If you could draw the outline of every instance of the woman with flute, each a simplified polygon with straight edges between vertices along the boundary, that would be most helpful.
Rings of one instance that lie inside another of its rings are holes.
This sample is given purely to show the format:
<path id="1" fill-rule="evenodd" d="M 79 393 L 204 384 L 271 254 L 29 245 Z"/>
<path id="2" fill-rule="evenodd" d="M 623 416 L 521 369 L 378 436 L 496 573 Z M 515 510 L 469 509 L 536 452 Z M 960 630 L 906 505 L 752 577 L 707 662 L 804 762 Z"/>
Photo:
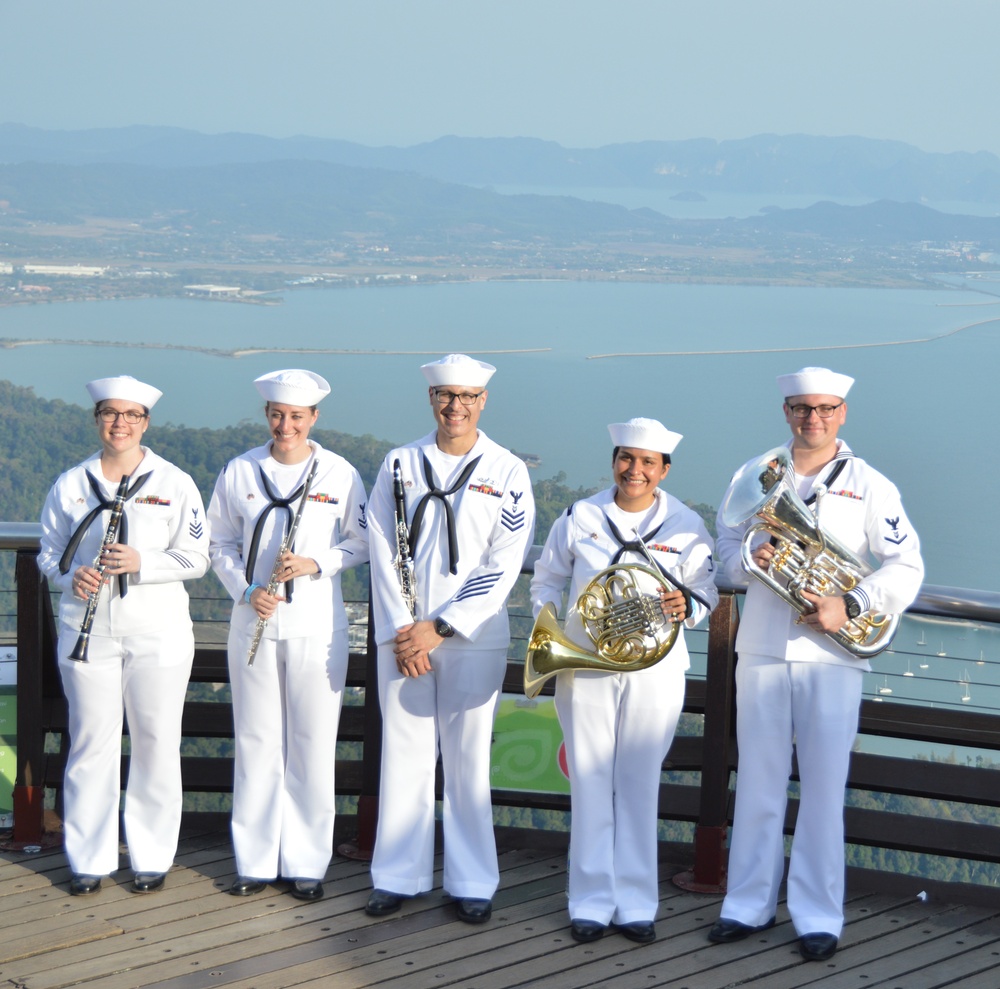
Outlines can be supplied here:
<path id="1" fill-rule="evenodd" d="M 659 597 L 657 636 L 667 636 L 666 622 L 674 623 L 677 633 L 670 652 L 656 664 L 630 672 L 567 668 L 557 673 L 555 705 L 564 736 L 572 799 L 569 875 L 569 909 L 572 938 L 587 943 L 602 937 L 610 923 L 629 939 L 643 944 L 655 940 L 654 922 L 658 904 L 657 836 L 659 788 L 662 764 L 670 748 L 683 703 L 688 654 L 682 629 L 699 623 L 719 601 L 713 578 L 713 543 L 698 515 L 659 487 L 669 473 L 673 451 L 682 437 L 651 418 L 611 424 L 613 487 L 572 505 L 553 525 L 535 569 L 530 591 L 535 617 L 548 604 L 558 613 L 568 584 L 569 590 L 565 634 L 578 649 L 595 653 L 575 604 L 596 575 L 613 566 L 639 565 L 664 576 L 632 571 L 640 593 Z"/>
<path id="2" fill-rule="evenodd" d="M 62 593 L 59 606 L 58 665 L 69 711 L 70 750 L 64 777 L 65 849 L 71 868 L 71 895 L 97 893 L 104 877 L 118 869 L 121 746 L 123 714 L 127 717 L 131 747 L 123 820 L 133 877 L 131 891 L 144 894 L 162 888 L 176 851 L 182 807 L 180 760 L 181 718 L 194 652 L 194 636 L 184 581 L 200 577 L 209 569 L 208 540 L 202 499 L 191 477 L 141 444 L 160 391 L 127 375 L 91 381 L 87 386 L 102 449 L 58 478 L 43 506 L 40 570 Z"/>
<path id="3" fill-rule="evenodd" d="M 265 374 L 254 382 L 265 401 L 264 411 L 271 440 L 231 461 L 219 476 L 209 509 L 212 566 L 234 601 L 227 646 L 235 723 L 235 769 L 232 830 L 238 874 L 229 891 L 242 897 L 258 893 L 279 876 L 292 883 L 291 895 L 304 900 L 320 900 L 332 850 L 335 809 L 334 767 L 337 732 L 348 659 L 348 623 L 340 586 L 341 571 L 368 561 L 366 493 L 358 472 L 345 460 L 308 437 L 319 416 L 317 405 L 331 390 L 326 380 L 312 371 L 289 369 Z M 287 532 L 295 526 L 294 544 L 285 546 Z"/>

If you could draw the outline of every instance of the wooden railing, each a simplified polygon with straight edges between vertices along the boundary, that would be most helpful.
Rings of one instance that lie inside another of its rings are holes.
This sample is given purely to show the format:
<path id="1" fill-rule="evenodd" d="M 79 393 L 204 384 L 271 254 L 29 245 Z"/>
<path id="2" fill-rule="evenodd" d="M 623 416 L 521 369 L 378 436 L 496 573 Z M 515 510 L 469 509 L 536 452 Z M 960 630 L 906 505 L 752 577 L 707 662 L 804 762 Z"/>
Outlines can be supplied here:
<path id="1" fill-rule="evenodd" d="M 690 772 L 693 782 L 663 784 L 660 802 L 661 819 L 694 823 L 694 869 L 679 881 L 693 889 L 718 890 L 725 880 L 725 839 L 732 816 L 732 773 L 738 765 L 735 737 L 734 642 L 739 619 L 737 588 L 723 588 L 720 603 L 709 622 L 705 678 L 689 678 L 685 711 L 703 717 L 703 734 L 677 738 L 668 758 L 669 769 Z M 48 589 L 35 564 L 40 527 L 36 525 L 0 524 L 0 549 L 16 553 L 17 615 L 17 778 L 15 782 L 15 842 L 36 843 L 42 834 L 42 804 L 45 790 L 61 791 L 68 718 L 55 660 L 55 627 Z M 917 796 L 982 808 L 1000 807 L 1000 770 L 894 756 L 855 753 L 848 785 L 855 790 Z M 853 844 L 1000 863 L 1000 826 L 850 807 L 846 811 L 847 840 Z M 862 734 L 991 750 L 1000 749 L 1000 712 L 870 700 L 862 703 L 860 726 Z M 358 797 L 356 854 L 365 856 L 373 846 L 377 809 L 381 729 L 376 690 L 364 690 L 364 706 L 344 706 L 340 724 L 340 741 L 360 742 L 361 758 L 337 760 L 336 772 L 338 794 Z M 949 620 L 1000 624 L 1000 594 L 926 586 L 911 612 Z M 229 758 L 185 757 L 182 764 L 185 791 L 224 793 L 232 789 L 232 764 Z M 232 738 L 232 716 L 229 704 L 197 702 L 185 707 L 183 735 L 189 738 Z M 197 648 L 192 681 L 218 684 L 229 681 L 224 646 Z M 552 810 L 569 810 L 568 796 L 494 789 L 494 804 Z M 351 653 L 347 686 L 364 688 L 374 683 L 375 665 L 369 630 L 369 649 Z M 514 694 L 521 693 L 521 663 L 510 662 L 503 689 Z M 798 804 L 791 799 L 785 826 L 793 828 Z M 45 752 L 46 733 L 58 741 Z"/>

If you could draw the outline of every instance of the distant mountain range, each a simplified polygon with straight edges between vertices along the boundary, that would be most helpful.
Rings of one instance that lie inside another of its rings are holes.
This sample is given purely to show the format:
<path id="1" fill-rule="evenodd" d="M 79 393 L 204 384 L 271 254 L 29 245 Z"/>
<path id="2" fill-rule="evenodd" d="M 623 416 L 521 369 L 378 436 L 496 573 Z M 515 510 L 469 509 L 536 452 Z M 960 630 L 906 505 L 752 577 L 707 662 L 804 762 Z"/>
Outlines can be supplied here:
<path id="1" fill-rule="evenodd" d="M 874 248 L 888 255 L 897 244 L 921 253 L 921 244 L 970 244 L 973 257 L 1000 252 L 1000 218 L 959 215 L 932 210 L 915 199 L 1000 199 L 1000 159 L 990 154 L 930 155 L 901 143 L 854 138 L 758 137 L 740 141 L 645 142 L 583 151 L 537 140 L 448 138 L 411 148 L 368 148 L 347 142 L 302 138 L 278 140 L 252 135 L 205 135 L 178 129 L 147 127 L 61 132 L 0 124 L 0 233 L 7 246 L 0 255 L 64 257 L 83 251 L 94 257 L 133 257 L 296 260 L 390 244 L 396 256 L 510 264 L 512 255 L 556 266 L 600 266 L 614 272 L 622 255 L 669 254 L 682 245 L 696 253 L 721 248 L 751 249 L 793 261 L 822 241 L 827 259 Z M 750 219 L 686 220 L 565 195 L 500 195 L 492 185 L 529 185 L 570 191 L 579 187 L 651 187 L 657 183 L 668 188 L 775 193 L 812 191 L 818 200 L 833 195 L 871 196 L 875 201 L 854 208 L 821 201 L 806 209 L 772 209 Z M 909 271 L 912 261 L 888 258 Z"/>
<path id="2" fill-rule="evenodd" d="M 369 147 L 340 140 L 300 137 L 281 139 L 238 133 L 208 135 L 184 129 L 145 126 L 81 131 L 50 131 L 17 124 L 0 124 L 0 163 L 129 164 L 169 168 L 293 161 L 323 162 L 360 168 L 406 172 L 446 182 L 478 186 L 501 185 L 542 186 L 557 189 L 613 187 L 653 188 L 694 192 L 791 193 L 913 201 L 1000 202 L 1000 158 L 988 152 L 927 153 L 901 142 L 853 137 L 822 137 L 802 135 L 760 135 L 740 140 L 651 141 L 611 145 L 594 149 L 566 148 L 554 142 L 528 138 L 444 138 L 411 147 Z"/>

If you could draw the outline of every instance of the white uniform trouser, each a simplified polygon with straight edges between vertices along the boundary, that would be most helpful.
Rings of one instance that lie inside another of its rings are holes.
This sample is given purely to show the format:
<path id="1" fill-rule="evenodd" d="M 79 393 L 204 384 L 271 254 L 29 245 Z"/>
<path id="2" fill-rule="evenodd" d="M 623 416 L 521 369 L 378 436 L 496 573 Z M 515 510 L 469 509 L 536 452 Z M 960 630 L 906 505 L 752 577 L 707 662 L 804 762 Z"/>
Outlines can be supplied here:
<path id="1" fill-rule="evenodd" d="M 58 643 L 59 668 L 69 711 L 70 750 L 64 779 L 64 845 L 73 873 L 101 877 L 117 870 L 119 863 L 119 819 L 123 713 L 127 717 L 131 749 L 129 773 L 124 808 L 124 824 L 131 865 L 136 872 L 165 873 L 170 869 L 176 851 L 183 800 L 180 764 L 181 717 L 195 648 L 191 626 L 180 622 L 177 627 L 122 638 L 91 636 L 86 664 L 68 659 L 78 637 L 78 630 L 60 624 Z"/>
<path id="2" fill-rule="evenodd" d="M 775 913 L 784 862 L 783 830 L 794 739 L 801 781 L 799 807 L 789 866 L 786 902 L 798 935 L 822 932 L 841 936 L 845 874 L 843 807 L 850 755 L 856 735 L 863 677 L 861 669 L 822 663 L 788 662 L 777 658 L 740 654 L 736 672 L 739 756 L 736 802 L 729 860 L 728 890 L 720 916 L 754 926 L 767 922 Z"/>
<path id="3" fill-rule="evenodd" d="M 232 832 L 238 875 L 268 881 L 281 876 L 286 879 L 323 879 L 331 860 L 335 814 L 335 761 L 338 726 L 347 667 L 348 645 L 347 630 L 313 636 L 279 640 L 262 638 L 252 668 L 246 664 L 251 635 L 231 627 L 228 645 L 235 729 L 235 765 Z"/>
<path id="4" fill-rule="evenodd" d="M 641 673 L 562 672 L 557 678 L 556 707 L 564 736 L 571 784 L 572 814 L 569 867 L 569 912 L 571 919 L 623 924 L 654 921 L 658 904 L 658 801 L 663 759 L 669 750 L 683 704 L 685 671 L 668 657 L 653 668 Z"/>
<path id="5" fill-rule="evenodd" d="M 457 898 L 491 899 L 499 883 L 490 788 L 490 756 L 493 724 L 506 663 L 506 650 L 451 652 L 436 649 L 432 658 L 434 672 L 406 679 L 397 670 L 392 644 L 379 647 L 379 690 L 383 721 L 383 740 L 379 815 L 372 869 L 373 886 L 412 897 L 433 887 L 435 799 L 435 766 L 440 752 L 443 776 L 444 891 Z"/>

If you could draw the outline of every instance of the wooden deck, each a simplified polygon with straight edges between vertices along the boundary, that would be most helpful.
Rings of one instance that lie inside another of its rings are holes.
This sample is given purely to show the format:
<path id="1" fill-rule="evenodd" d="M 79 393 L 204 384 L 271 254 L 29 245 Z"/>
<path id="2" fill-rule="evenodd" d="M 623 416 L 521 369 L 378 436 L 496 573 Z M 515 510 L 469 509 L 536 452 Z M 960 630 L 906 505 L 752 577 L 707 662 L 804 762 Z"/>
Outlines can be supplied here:
<path id="1" fill-rule="evenodd" d="M 292 898 L 283 882 L 247 900 L 225 895 L 234 869 L 228 834 L 215 831 L 184 834 L 175 867 L 161 893 L 139 896 L 127 892 L 132 873 L 124 868 L 94 897 L 70 897 L 67 891 L 68 867 L 60 849 L 0 854 L 0 986 L 46 989 L 78 985 L 115 989 L 127 987 L 279 989 L 283 987 L 505 989 L 521 986 L 579 989 L 586 987 L 708 989 L 749 986 L 764 989 L 883 987 L 887 989 L 996 989 L 1000 984 L 1000 895 L 977 904 L 918 899 L 911 888 L 892 893 L 851 889 L 841 949 L 830 963 L 804 963 L 783 907 L 776 928 L 736 945 L 712 946 L 705 933 L 718 915 L 719 897 L 682 893 L 668 878 L 682 867 L 663 862 L 657 942 L 641 947 L 614 933 L 591 945 L 577 945 L 569 936 L 565 896 L 565 836 L 543 835 L 527 842 L 524 832 L 500 834 L 502 880 L 491 922 L 478 928 L 458 922 L 450 902 L 438 891 L 405 903 L 401 913 L 379 921 L 362 912 L 371 886 L 367 864 L 336 857 L 327 875 L 325 900 L 306 904 Z"/>

